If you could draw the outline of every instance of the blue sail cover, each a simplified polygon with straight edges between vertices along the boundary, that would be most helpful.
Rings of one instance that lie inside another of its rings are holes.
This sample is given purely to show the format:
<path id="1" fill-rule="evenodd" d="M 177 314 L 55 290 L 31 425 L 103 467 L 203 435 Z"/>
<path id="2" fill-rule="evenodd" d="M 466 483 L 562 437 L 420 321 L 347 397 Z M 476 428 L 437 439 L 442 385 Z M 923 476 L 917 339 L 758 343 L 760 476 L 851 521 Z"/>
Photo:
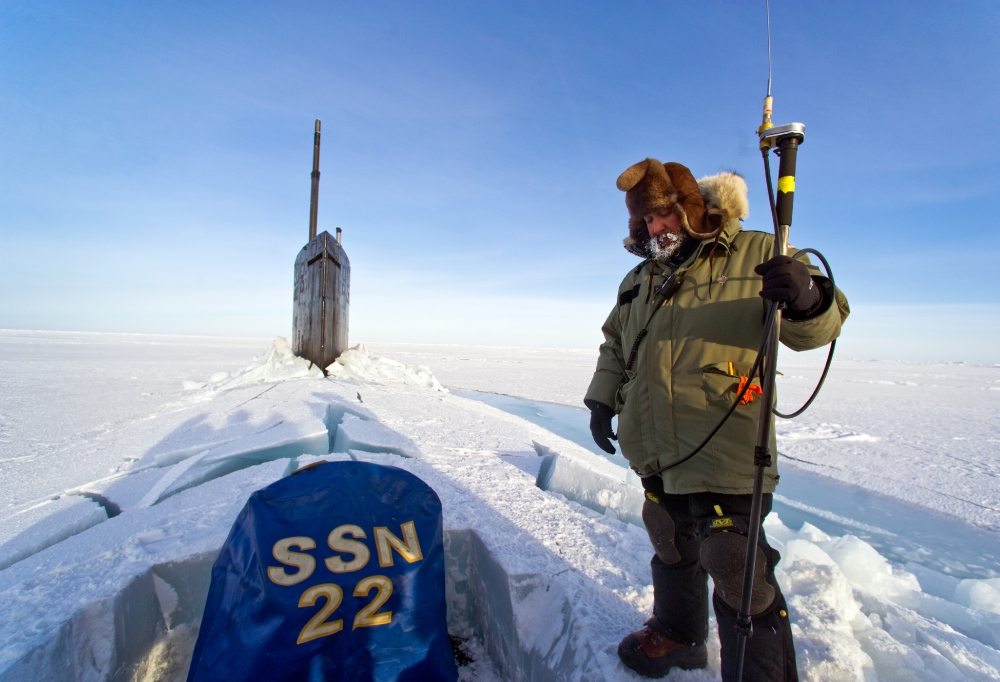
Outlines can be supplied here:
<path id="1" fill-rule="evenodd" d="M 458 676 L 446 627 L 445 585 L 441 504 L 435 492 L 416 476 L 395 467 L 359 462 L 330 462 L 276 482 L 252 495 L 238 517 L 214 565 L 207 602 L 187 682 L 258 682 L 351 680 L 361 682 L 456 681 Z"/>

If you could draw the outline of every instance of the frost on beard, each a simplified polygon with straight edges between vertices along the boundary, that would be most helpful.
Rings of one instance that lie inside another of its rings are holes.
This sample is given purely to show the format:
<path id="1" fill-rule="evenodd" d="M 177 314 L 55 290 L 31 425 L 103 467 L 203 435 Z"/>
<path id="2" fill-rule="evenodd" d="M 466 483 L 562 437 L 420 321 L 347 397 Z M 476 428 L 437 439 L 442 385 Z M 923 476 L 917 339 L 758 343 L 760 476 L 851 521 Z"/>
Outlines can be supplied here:
<path id="1" fill-rule="evenodd" d="M 688 238 L 686 234 L 667 232 L 657 237 L 651 238 L 648 243 L 649 247 L 650 257 L 661 264 L 668 264 L 680 250 L 686 242 Z"/>

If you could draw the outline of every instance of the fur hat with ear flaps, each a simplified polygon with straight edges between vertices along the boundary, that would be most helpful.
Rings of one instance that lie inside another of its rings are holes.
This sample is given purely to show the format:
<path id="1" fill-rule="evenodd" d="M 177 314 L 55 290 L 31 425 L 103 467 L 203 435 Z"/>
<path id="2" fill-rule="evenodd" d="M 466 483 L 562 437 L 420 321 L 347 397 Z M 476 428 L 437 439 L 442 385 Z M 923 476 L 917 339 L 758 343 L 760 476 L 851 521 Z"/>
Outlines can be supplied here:
<path id="1" fill-rule="evenodd" d="M 675 214 L 687 233 L 699 240 L 717 238 L 729 218 L 743 219 L 748 214 L 747 187 L 742 177 L 733 172 L 724 172 L 696 181 L 688 168 L 678 163 L 662 163 L 655 159 L 648 158 L 629 168 L 618 177 L 617 187 L 626 193 L 626 205 L 629 211 L 629 237 L 624 240 L 625 248 L 635 255 L 647 258 L 649 236 L 644 217 L 650 213 Z"/>

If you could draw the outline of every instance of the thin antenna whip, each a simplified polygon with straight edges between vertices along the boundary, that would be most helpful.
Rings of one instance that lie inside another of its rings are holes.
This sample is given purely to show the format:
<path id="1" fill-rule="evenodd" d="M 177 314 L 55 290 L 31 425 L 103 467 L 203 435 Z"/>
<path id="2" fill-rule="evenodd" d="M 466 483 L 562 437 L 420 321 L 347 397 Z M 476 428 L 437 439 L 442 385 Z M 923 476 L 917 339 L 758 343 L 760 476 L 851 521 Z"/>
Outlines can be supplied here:
<path id="1" fill-rule="evenodd" d="M 767 36 L 768 70 L 767 93 L 764 99 L 762 121 L 761 125 L 757 131 L 759 137 L 767 130 L 773 127 L 771 121 L 773 101 L 771 94 L 772 79 L 771 54 L 770 18 L 769 9 L 769 0 L 765 0 L 767 23 Z M 771 143 L 761 138 L 760 147 L 762 151 L 770 149 Z"/>
<path id="2" fill-rule="evenodd" d="M 767 96 L 771 96 L 772 75 L 771 54 L 771 40 L 770 27 L 769 4 L 769 0 L 765 0 L 767 24 L 767 42 L 768 64 Z"/>

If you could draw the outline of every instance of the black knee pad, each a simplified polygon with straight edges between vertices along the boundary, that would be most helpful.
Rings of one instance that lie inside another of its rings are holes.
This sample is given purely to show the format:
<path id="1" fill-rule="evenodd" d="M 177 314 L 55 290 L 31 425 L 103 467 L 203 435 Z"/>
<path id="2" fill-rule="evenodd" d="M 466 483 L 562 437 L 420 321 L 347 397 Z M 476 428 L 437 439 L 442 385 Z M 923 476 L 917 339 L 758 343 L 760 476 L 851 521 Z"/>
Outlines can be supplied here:
<path id="1" fill-rule="evenodd" d="M 668 512 L 660 505 L 646 499 L 642 509 L 642 519 L 655 552 L 662 562 L 669 565 L 679 563 L 682 558 L 675 544 L 676 525 Z"/>
<path id="2" fill-rule="evenodd" d="M 700 552 L 700 559 L 703 566 L 713 579 L 716 592 L 721 599 L 735 611 L 740 609 L 747 548 L 747 538 L 743 535 L 733 532 L 719 532 L 711 535 L 702 542 Z M 750 616 L 762 613 L 773 603 L 775 596 L 775 588 L 766 581 L 768 568 L 766 558 L 762 549 L 757 546 L 750 609 Z"/>

